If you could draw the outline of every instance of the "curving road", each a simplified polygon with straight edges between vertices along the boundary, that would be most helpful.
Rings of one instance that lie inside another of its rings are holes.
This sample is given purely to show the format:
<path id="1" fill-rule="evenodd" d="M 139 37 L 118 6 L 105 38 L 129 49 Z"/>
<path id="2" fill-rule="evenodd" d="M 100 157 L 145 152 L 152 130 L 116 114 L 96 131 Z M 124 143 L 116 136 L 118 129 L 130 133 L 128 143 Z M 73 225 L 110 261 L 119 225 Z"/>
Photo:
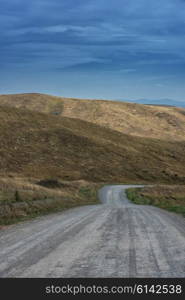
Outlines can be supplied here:
<path id="1" fill-rule="evenodd" d="M 113 277 L 185 277 L 185 222 L 184 218 L 157 208 L 149 206 L 142 206 L 131 204 L 126 197 L 124 190 L 130 186 L 116 185 L 118 186 L 106 186 L 100 190 L 99 195 L 102 205 L 80 207 L 64 212 L 38 218 L 34 220 L 16 225 L 0 231 L 0 277 Z"/>

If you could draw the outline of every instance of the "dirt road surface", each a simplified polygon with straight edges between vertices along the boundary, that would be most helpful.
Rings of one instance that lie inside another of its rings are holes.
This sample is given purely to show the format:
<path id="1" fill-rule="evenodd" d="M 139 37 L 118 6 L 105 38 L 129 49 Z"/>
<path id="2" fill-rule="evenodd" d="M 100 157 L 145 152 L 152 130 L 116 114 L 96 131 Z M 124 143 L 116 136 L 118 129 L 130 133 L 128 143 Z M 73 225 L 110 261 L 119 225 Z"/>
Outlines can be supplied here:
<path id="1" fill-rule="evenodd" d="M 113 186 L 105 186 L 99 192 L 99 196 L 101 200 L 102 204 L 98 205 L 80 207 L 59 213 L 37 218 L 33 220 L 14 225 L 0 231 L 0 277 L 76 277 L 185 277 L 185 222 L 184 218 L 157 208 L 150 206 L 135 205 L 129 202 L 125 194 L 125 189 L 132 186 L 118 185 Z"/>

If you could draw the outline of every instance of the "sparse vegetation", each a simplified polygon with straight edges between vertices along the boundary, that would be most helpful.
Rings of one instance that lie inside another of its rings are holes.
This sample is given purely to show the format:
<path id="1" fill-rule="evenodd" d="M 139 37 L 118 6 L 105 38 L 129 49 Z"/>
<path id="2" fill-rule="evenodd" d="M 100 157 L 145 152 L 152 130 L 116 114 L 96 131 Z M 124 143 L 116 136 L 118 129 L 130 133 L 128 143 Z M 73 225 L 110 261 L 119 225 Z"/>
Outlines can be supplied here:
<path id="1" fill-rule="evenodd" d="M 52 212 L 63 211 L 63 210 L 81 205 L 87 205 L 99 203 L 97 195 L 97 191 L 100 185 L 83 181 L 65 182 L 65 188 L 55 190 L 53 187 L 51 189 L 43 187 L 38 186 L 37 184 L 25 182 L 19 178 L 20 179 L 10 179 L 5 178 L 0 181 L 0 225 L 5 225 L 28 219 L 37 216 L 50 213 Z M 2 182 L 6 183 L 6 186 L 2 187 Z"/>
<path id="2" fill-rule="evenodd" d="M 38 182 L 44 178 L 52 178 L 64 181 L 85 180 L 91 182 L 126 182 L 130 183 L 145 182 L 181 183 L 185 182 L 185 159 L 184 154 L 185 146 L 185 142 L 170 142 L 153 139 L 130 136 L 125 134 L 84 121 L 76 119 L 64 118 L 57 118 L 51 115 L 8 107 L 4 106 L 0 108 L 0 175 L 13 176 L 19 176 L 27 178 L 35 178 Z"/>
<path id="3" fill-rule="evenodd" d="M 178 213 L 179 213 L 185 216 L 185 186 L 183 185 L 157 185 L 155 186 L 139 188 L 131 188 L 126 190 L 128 198 L 136 204 L 138 204 L 153 205 L 173 212 Z"/>
<path id="4" fill-rule="evenodd" d="M 52 189 L 65 187 L 65 184 L 64 184 L 60 182 L 56 179 L 43 179 L 45 180 L 41 180 L 37 182 L 38 185 L 43 186 L 48 188 L 52 188 Z"/>
<path id="5" fill-rule="evenodd" d="M 81 187 L 79 190 L 79 193 L 80 197 L 84 199 L 84 200 L 89 199 L 90 202 L 91 200 L 93 204 L 96 200 L 98 203 L 97 189 L 87 186 L 83 186 L 85 187 Z M 99 185 L 98 185 L 99 187 L 101 186 Z"/>
<path id="6" fill-rule="evenodd" d="M 100 100 L 95 100 L 91 101 L 87 100 L 51 96 L 42 94 L 19 94 L 15 95 L 0 95 L 0 104 L 3 105 L 31 110 L 50 114 L 57 113 L 56 118 L 63 116 L 71 118 L 77 118 L 86 121 L 130 135 L 134 136 L 143 137 L 154 138 L 168 141 L 172 140 L 181 141 L 185 141 L 185 109 L 167 106 L 163 106 L 145 105 L 132 103 Z"/>
<path id="7" fill-rule="evenodd" d="M 0 208 L 1 224 L 6 224 L 35 215 L 56 211 L 79 205 L 97 203 L 96 190 L 100 183 L 128 183 L 185 184 L 185 134 L 185 110 L 173 107 L 164 107 L 108 101 L 71 99 L 62 98 L 39 94 L 24 94 L 20 95 L 0 95 Z M 150 204 L 153 200 L 147 195 L 142 196 L 132 190 L 134 201 L 143 201 Z M 176 210 L 180 210 L 179 205 Z"/>
<path id="8" fill-rule="evenodd" d="M 21 202 L 21 198 L 18 191 L 16 189 L 15 194 L 15 201 L 17 202 Z"/>

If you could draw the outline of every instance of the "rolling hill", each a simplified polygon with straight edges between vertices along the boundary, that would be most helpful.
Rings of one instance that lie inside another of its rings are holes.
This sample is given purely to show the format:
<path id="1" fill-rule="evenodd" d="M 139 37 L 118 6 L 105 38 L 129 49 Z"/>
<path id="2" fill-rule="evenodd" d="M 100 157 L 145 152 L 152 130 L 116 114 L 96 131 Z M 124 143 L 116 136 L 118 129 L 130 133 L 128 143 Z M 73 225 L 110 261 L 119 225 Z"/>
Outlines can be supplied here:
<path id="1" fill-rule="evenodd" d="M 13 95 L 0 95 L 0 105 L 26 109 L 44 113 L 47 113 L 63 117 L 76 118 L 118 131 L 124 134 L 141 137 L 146 137 L 169 141 L 185 141 L 185 109 L 181 108 L 138 104 L 133 103 L 98 100 L 92 100 L 94 101 L 68 98 L 57 97 L 41 94 L 17 94 Z"/>
<path id="2" fill-rule="evenodd" d="M 165 184 L 176 184 L 178 192 L 185 182 L 185 137 L 184 133 L 185 125 L 185 110 L 173 107 L 160 107 L 110 101 L 70 99 L 55 97 L 39 94 L 24 94 L 20 95 L 0 95 L 0 226 L 31 218 L 36 216 L 58 211 L 77 206 L 97 203 L 97 190 L 104 183 L 140 183 Z M 176 193 L 172 195 L 176 199 Z"/>
<path id="3" fill-rule="evenodd" d="M 185 149 L 185 141 L 170 141 L 134 136 L 114 130 L 89 122 L 78 119 L 49 114 L 23 109 L 1 105 L 0 110 L 0 171 L 1 177 L 9 176 L 11 177 L 16 176 L 41 179 L 48 178 L 57 178 L 68 181 L 77 180 L 83 180 L 95 182 L 139 182 L 154 182 L 183 183 L 185 180 L 185 159 L 184 155 Z"/>

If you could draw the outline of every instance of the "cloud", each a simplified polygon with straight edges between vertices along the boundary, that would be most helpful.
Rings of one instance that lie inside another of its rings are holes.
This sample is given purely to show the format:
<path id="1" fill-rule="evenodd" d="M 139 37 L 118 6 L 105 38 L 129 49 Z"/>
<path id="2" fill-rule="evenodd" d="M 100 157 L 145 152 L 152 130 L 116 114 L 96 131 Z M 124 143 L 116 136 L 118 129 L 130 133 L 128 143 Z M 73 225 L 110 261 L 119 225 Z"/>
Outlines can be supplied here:
<path id="1" fill-rule="evenodd" d="M 165 0 L 161 1 L 147 0 L 70 0 L 66 1 L 52 0 L 34 0 L 30 1 L 16 0 L 1 0 L 0 9 L 0 64 L 3 69 L 10 72 L 21 66 L 21 68 L 47 71 L 54 70 L 58 73 L 67 71 L 84 72 L 117 72 L 123 76 L 141 76 L 155 74 L 174 74 L 182 78 L 183 70 L 185 63 L 185 1 L 179 0 Z"/>

